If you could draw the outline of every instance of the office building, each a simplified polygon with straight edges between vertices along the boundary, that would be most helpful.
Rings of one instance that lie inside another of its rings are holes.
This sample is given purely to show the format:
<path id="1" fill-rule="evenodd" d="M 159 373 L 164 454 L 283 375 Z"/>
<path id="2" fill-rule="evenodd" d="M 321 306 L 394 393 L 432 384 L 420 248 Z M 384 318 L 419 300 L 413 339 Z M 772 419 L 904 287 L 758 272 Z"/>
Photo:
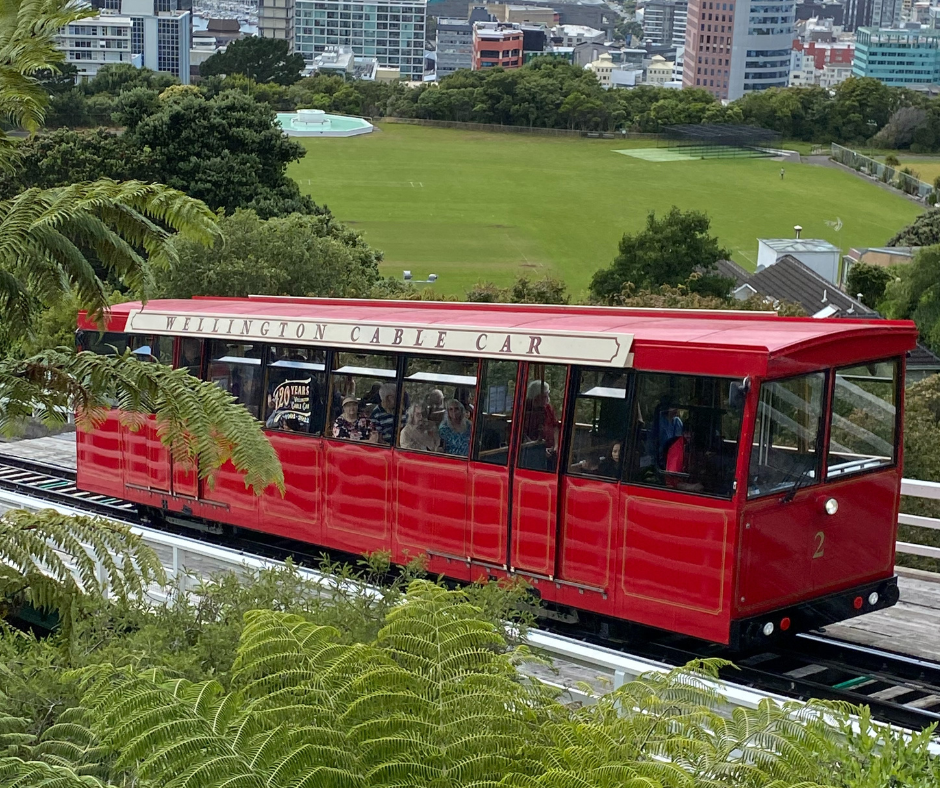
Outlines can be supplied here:
<path id="1" fill-rule="evenodd" d="M 817 85 L 828 88 L 833 87 L 851 76 L 855 46 L 850 42 L 834 43 L 802 42 L 798 40 L 794 42 L 791 66 L 790 85 L 796 87 Z"/>
<path id="2" fill-rule="evenodd" d="M 57 38 L 57 45 L 64 52 L 66 61 L 78 70 L 77 81 L 84 81 L 94 77 L 101 66 L 123 63 L 134 64 L 134 57 L 131 51 L 132 22 L 130 18 L 111 13 L 105 13 L 98 16 L 84 19 L 70 24 L 61 30 Z"/>
<path id="3" fill-rule="evenodd" d="M 645 41 L 650 41 L 654 44 L 676 47 L 683 46 L 685 41 L 688 11 L 688 0 L 650 0 L 643 9 L 643 37 Z"/>
<path id="4" fill-rule="evenodd" d="M 574 47 L 586 43 L 604 43 L 607 37 L 604 31 L 581 25 L 556 25 L 551 30 L 551 37 L 552 43 L 562 47 Z"/>
<path id="5" fill-rule="evenodd" d="M 474 7 L 467 20 L 443 18 L 438 18 L 436 32 L 437 78 L 440 79 L 461 69 L 473 69 L 473 24 L 478 21 L 495 21 L 484 7 Z"/>
<path id="6" fill-rule="evenodd" d="M 518 68 L 523 65 L 523 30 L 517 25 L 494 22 L 475 22 L 474 26 L 473 39 L 473 71 L 498 66 L 508 69 Z"/>
<path id="7" fill-rule="evenodd" d="M 868 27 L 892 29 L 900 27 L 903 4 L 903 0 L 845 0 L 844 28 L 848 33 L 863 27 Z"/>
<path id="8" fill-rule="evenodd" d="M 940 84 L 940 30 L 923 29 L 911 30 L 860 28 L 857 32 L 857 39 L 853 64 L 853 76 L 872 77 L 892 87 L 909 87 Z"/>
<path id="9" fill-rule="evenodd" d="M 367 3 L 360 0 L 295 0 L 294 51 L 302 55 L 310 63 L 329 46 L 350 47 L 357 57 L 375 58 L 381 68 L 398 68 L 402 80 L 422 80 L 424 71 L 426 0 L 383 0 Z"/>
<path id="10" fill-rule="evenodd" d="M 655 55 L 649 63 L 646 69 L 646 73 L 645 84 L 660 87 L 672 82 L 674 65 L 674 61 L 667 61 L 662 55 Z"/>
<path id="11" fill-rule="evenodd" d="M 294 0 L 258 0 L 258 26 L 259 36 L 266 38 L 285 39 L 289 41 L 293 50 L 295 13 Z"/>
<path id="12" fill-rule="evenodd" d="M 697 87 L 708 91 L 720 99 L 734 100 L 747 93 L 788 85 L 794 32 L 795 0 L 737 0 L 733 2 L 718 2 L 714 0 L 690 0 L 683 69 L 683 87 Z"/>
<path id="13" fill-rule="evenodd" d="M 190 84 L 190 54 L 192 46 L 192 0 L 92 0 L 92 6 L 107 15 L 112 12 L 122 17 L 129 17 L 131 21 L 131 55 L 140 56 L 140 65 L 149 69 L 174 74 L 184 84 Z"/>

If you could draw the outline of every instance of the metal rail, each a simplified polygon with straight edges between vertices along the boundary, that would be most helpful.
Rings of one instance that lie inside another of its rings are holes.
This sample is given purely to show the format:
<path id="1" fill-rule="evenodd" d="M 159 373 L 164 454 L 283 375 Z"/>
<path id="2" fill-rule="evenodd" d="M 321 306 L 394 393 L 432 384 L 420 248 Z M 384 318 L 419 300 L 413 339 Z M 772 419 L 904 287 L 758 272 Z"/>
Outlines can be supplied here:
<path id="1" fill-rule="evenodd" d="M 787 647 L 752 655 L 730 655 L 715 646 L 675 636 L 625 644 L 634 653 L 626 654 L 593 641 L 584 641 L 535 629 L 528 636 L 529 644 L 559 659 L 606 675 L 614 688 L 648 671 L 663 672 L 696 658 L 717 656 L 735 659 L 737 668 L 725 672 L 724 681 L 715 684 L 730 706 L 755 707 L 768 696 L 782 702 L 786 697 L 837 699 L 871 706 L 875 718 L 915 730 L 940 720 L 940 664 L 809 634 L 800 635 Z M 0 458 L 0 504 L 37 509 L 37 500 L 65 514 L 102 514 L 130 525 L 160 556 L 169 578 L 186 590 L 194 574 L 203 576 L 213 571 L 241 571 L 278 566 L 279 559 L 260 557 L 253 542 L 249 552 L 143 526 L 134 505 L 105 496 L 90 495 L 76 489 L 72 470 L 31 461 Z M 304 577 L 323 584 L 336 582 L 315 570 L 299 568 Z M 565 688 L 574 699 L 589 700 L 589 696 L 572 686 Z M 150 591 L 153 599 L 165 599 L 164 593 L 156 587 Z M 940 497 L 940 484 L 929 489 Z"/>

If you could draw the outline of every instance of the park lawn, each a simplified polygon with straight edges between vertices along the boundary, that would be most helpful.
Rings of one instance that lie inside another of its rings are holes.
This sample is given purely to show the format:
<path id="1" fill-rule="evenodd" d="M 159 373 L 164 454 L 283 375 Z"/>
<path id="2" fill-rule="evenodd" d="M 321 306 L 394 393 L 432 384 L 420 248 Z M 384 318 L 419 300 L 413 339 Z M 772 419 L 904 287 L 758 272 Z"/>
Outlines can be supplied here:
<path id="1" fill-rule="evenodd" d="M 922 181 L 933 184 L 935 180 L 940 174 L 940 158 L 929 158 L 925 157 L 921 158 L 916 157 L 910 158 L 899 157 L 901 164 L 901 168 L 907 166 L 915 173 L 915 177 Z"/>
<path id="2" fill-rule="evenodd" d="M 648 211 L 666 212 L 671 206 L 706 211 L 712 219 L 712 230 L 742 266 L 754 269 L 758 237 L 792 237 L 794 224 L 803 226 L 803 238 L 824 238 L 843 248 L 880 245 L 920 213 L 918 206 L 849 173 L 830 168 L 787 164 L 784 180 L 779 177 L 781 163 L 766 159 L 708 160 L 648 162 L 613 151 L 637 147 L 637 141 L 597 140 L 459 131 L 382 123 L 379 132 L 352 138 L 299 139 L 308 154 L 288 170 L 304 192 L 331 209 L 337 218 L 363 233 L 368 242 L 385 253 L 384 274 L 398 276 L 408 268 L 417 280 L 436 272 L 439 293 L 462 295 L 475 283 L 486 279 L 505 286 L 521 273 L 536 277 L 549 273 L 565 279 L 576 298 L 585 292 L 593 273 L 613 260 L 622 233 L 642 228 Z"/>

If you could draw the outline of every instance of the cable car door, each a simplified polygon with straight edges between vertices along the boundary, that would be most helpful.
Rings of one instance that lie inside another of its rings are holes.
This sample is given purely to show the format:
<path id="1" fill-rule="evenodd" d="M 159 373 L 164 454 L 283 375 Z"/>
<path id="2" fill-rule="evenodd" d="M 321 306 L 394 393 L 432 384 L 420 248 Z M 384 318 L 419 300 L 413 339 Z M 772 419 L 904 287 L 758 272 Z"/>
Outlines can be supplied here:
<path id="1" fill-rule="evenodd" d="M 521 405 L 516 434 L 516 449 L 512 479 L 510 525 L 510 564 L 514 571 L 554 579 L 556 559 L 556 538 L 561 465 L 560 453 L 568 370 L 566 366 L 528 363 L 524 372 L 524 387 L 520 393 Z"/>

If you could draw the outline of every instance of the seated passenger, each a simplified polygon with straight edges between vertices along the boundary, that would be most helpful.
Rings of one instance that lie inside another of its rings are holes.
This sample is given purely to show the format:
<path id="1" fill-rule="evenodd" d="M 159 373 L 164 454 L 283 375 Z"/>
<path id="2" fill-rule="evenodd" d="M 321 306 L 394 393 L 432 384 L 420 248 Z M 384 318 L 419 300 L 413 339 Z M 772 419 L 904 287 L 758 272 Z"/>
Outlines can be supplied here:
<path id="1" fill-rule="evenodd" d="M 399 443 L 400 448 L 421 451 L 437 451 L 441 442 L 437 426 L 427 418 L 427 405 L 416 401 L 407 411 L 407 422 L 400 432 Z"/>
<path id="2" fill-rule="evenodd" d="M 615 442 L 611 447 L 609 456 L 600 457 L 596 474 L 610 478 L 616 478 L 620 472 L 621 443 Z"/>
<path id="3" fill-rule="evenodd" d="M 428 411 L 428 419 L 438 425 L 442 423 L 444 416 L 444 393 L 439 389 L 432 389 L 427 397 Z"/>
<path id="4" fill-rule="evenodd" d="M 385 383 L 378 388 L 379 403 L 371 411 L 370 417 L 372 422 L 378 430 L 381 439 L 384 443 L 391 444 L 393 439 L 393 433 L 396 405 L 397 386 L 392 383 Z"/>
<path id="5" fill-rule="evenodd" d="M 469 451 L 471 431 L 471 424 L 466 415 L 465 409 L 462 403 L 455 399 L 449 399 L 446 404 L 446 416 L 441 423 L 439 432 L 444 453 L 452 455 L 465 457 L 469 455 Z"/>
<path id="6" fill-rule="evenodd" d="M 379 434 L 374 424 L 367 418 L 360 417 L 358 413 L 358 400 L 354 397 L 346 397 L 342 402 L 342 412 L 334 422 L 332 430 L 333 437 L 350 440 L 361 441 L 367 441 L 375 443 L 379 442 Z"/>

